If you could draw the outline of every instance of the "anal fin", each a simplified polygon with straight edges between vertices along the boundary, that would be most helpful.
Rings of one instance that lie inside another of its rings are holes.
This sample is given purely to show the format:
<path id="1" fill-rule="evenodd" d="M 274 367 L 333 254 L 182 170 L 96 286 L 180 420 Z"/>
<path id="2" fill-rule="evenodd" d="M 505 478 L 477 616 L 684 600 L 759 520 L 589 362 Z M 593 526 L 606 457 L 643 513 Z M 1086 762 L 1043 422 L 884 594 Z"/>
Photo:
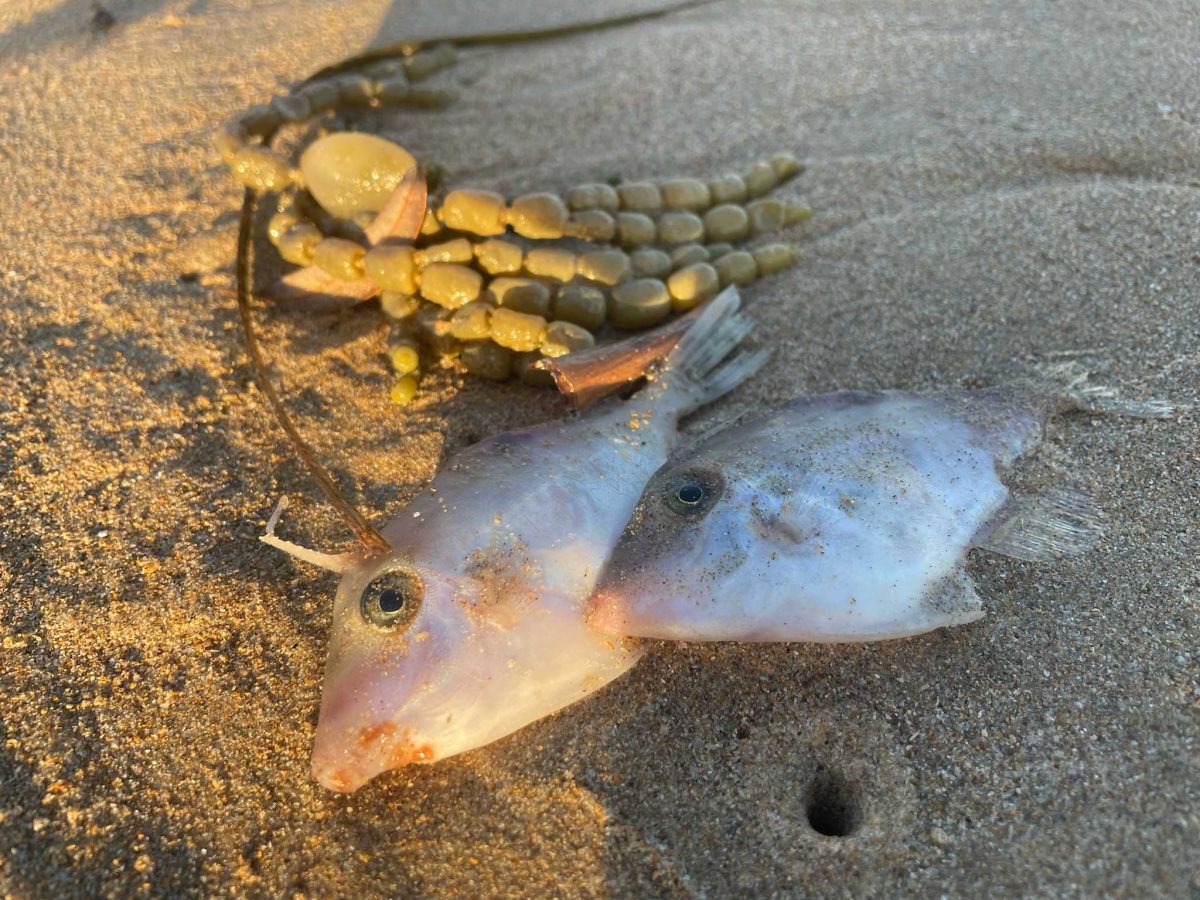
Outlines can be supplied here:
<path id="1" fill-rule="evenodd" d="M 1015 497 L 1005 508 L 998 522 L 975 540 L 974 546 L 996 553 L 1025 561 L 1042 562 L 1081 554 L 1093 548 L 1103 534 L 1103 515 L 1086 494 L 1067 488 L 1055 488 L 1042 493 Z"/>
<path id="2" fill-rule="evenodd" d="M 921 604 L 921 611 L 928 623 L 919 631 L 926 631 L 934 628 L 966 624 L 982 618 L 983 614 L 982 601 L 969 574 L 960 566 L 931 588 L 924 597 Z"/>

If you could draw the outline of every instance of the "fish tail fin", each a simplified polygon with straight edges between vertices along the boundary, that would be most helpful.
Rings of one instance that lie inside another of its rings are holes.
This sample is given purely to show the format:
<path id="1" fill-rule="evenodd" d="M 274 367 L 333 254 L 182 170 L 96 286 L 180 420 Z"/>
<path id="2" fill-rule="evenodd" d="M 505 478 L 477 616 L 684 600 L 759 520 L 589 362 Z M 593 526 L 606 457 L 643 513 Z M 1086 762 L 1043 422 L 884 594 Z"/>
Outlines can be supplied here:
<path id="1" fill-rule="evenodd" d="M 1029 384 L 1030 392 L 1044 396 L 1049 400 L 1049 413 L 1059 413 L 1076 411 L 1100 415 L 1147 419 L 1171 418 L 1190 409 L 1188 405 L 1160 399 L 1136 399 L 1123 396 L 1111 386 L 1090 382 L 1088 369 L 1074 360 L 1036 366 L 1034 380 Z"/>
<path id="2" fill-rule="evenodd" d="M 674 399 L 677 413 L 682 416 L 726 394 L 760 369 L 770 355 L 768 350 L 744 351 L 728 356 L 753 329 L 755 322 L 739 312 L 740 296 L 732 285 L 712 300 L 672 350 L 654 377 L 667 397 Z"/>

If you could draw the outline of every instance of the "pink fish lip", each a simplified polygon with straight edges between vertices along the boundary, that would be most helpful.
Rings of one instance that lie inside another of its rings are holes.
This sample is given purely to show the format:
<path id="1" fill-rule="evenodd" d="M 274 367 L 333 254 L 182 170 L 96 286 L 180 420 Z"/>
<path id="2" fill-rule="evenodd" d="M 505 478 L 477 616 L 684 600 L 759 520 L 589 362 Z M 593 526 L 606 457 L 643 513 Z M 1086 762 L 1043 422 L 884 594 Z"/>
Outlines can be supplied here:
<path id="1" fill-rule="evenodd" d="M 625 604 L 619 593 L 611 589 L 601 588 L 595 592 L 589 601 L 586 616 L 589 625 L 597 631 L 614 636 L 623 636 L 626 632 L 627 621 Z"/>

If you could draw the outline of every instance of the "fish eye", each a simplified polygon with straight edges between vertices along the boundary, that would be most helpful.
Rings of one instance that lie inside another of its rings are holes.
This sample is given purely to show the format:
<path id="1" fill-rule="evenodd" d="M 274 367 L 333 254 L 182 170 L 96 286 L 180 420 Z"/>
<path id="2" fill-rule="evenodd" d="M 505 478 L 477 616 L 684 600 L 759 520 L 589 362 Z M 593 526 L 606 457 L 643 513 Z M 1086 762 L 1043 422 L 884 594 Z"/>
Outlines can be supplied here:
<path id="1" fill-rule="evenodd" d="M 424 593 L 422 581 L 413 573 L 403 570 L 391 570 L 378 575 L 364 589 L 361 598 L 361 614 L 365 621 L 372 626 L 388 631 L 405 626 L 412 621 L 420 607 Z"/>
<path id="2" fill-rule="evenodd" d="M 678 515 L 697 516 L 706 512 L 721 493 L 723 482 L 718 474 L 707 472 L 686 472 L 678 475 L 669 481 L 665 495 L 666 506 Z"/>

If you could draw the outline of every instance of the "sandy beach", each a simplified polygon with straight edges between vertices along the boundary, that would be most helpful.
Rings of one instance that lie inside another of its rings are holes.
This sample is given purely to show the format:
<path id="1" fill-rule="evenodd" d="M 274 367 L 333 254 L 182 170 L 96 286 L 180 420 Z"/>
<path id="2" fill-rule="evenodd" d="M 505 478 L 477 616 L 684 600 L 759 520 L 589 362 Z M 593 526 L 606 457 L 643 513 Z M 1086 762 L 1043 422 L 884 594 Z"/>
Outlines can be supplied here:
<path id="1" fill-rule="evenodd" d="M 231 290 L 239 190 L 212 148 L 210 133 L 226 117 L 345 57 L 401 39 L 529 27 L 647 5 L 634 2 L 536 4 L 285 0 L 111 0 L 106 28 L 86 0 L 6 0 L 0 7 L 0 660 L 0 895 L 7 897 L 280 896 L 1200 896 L 1200 415 L 1145 421 L 1076 415 L 1058 419 L 1022 477 L 1087 489 L 1107 515 L 1106 537 L 1089 555 L 1037 566 L 980 553 L 970 563 L 988 614 L 977 624 L 905 640 L 864 646 L 656 644 L 635 670 L 593 697 L 488 747 L 433 765 L 390 773 L 348 797 L 325 792 L 308 770 L 335 577 L 292 561 L 256 541 L 279 494 L 292 495 L 285 536 L 333 553 L 352 543 L 269 419 L 243 352 Z M 443 81 L 463 94 L 449 109 L 398 116 L 387 125 L 417 157 L 444 165 L 450 183 L 521 193 L 613 177 L 714 176 L 780 150 L 795 153 L 809 169 L 785 189 L 817 212 L 782 236 L 800 249 L 798 265 L 746 289 L 747 308 L 774 357 L 766 371 L 688 424 L 691 434 L 804 393 L 842 389 L 997 385 L 1047 363 L 1072 362 L 1129 396 L 1200 403 L 1200 19 L 1194 2 L 721 1 L 643 23 L 531 44 L 469 50 Z M 562 415 L 564 402 L 549 391 L 434 372 L 412 408 L 390 406 L 382 316 L 369 304 L 340 315 L 258 310 L 265 345 L 297 422 L 373 522 L 395 515 L 449 454 L 484 436 Z M 815 789 L 851 808 L 851 834 L 825 837 L 810 825 Z"/>

